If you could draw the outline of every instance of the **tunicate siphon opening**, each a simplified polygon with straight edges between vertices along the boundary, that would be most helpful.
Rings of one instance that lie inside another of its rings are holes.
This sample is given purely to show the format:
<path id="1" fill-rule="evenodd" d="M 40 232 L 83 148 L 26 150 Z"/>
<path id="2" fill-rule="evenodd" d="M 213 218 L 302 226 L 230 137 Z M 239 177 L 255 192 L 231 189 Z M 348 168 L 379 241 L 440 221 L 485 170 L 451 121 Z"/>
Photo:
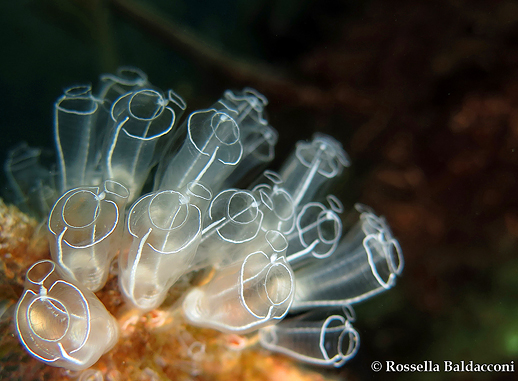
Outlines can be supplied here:
<path id="1" fill-rule="evenodd" d="M 253 196 L 248 193 L 244 192 L 235 192 L 231 197 L 227 209 L 227 213 L 229 218 L 236 223 L 245 224 L 252 222 L 257 217 L 258 213 L 258 209 L 257 202 Z"/>
<path id="2" fill-rule="evenodd" d="M 183 99 L 177 94 L 174 91 L 170 90 L 169 90 L 167 94 L 168 95 L 168 99 L 171 103 L 172 102 L 178 106 L 181 110 L 185 110 L 187 106 L 187 105 Z"/>
<path id="3" fill-rule="evenodd" d="M 282 184 L 283 182 L 282 178 L 275 172 L 270 170 L 265 170 L 263 173 L 264 177 L 265 177 L 269 180 L 274 184 Z"/>
<path id="4" fill-rule="evenodd" d="M 213 115 L 211 121 L 211 126 L 217 139 L 223 144 L 230 145 L 236 143 L 239 139 L 240 135 L 239 128 L 234 120 L 227 114 L 218 112 Z"/>
<path id="5" fill-rule="evenodd" d="M 384 222 L 383 224 L 383 219 L 377 216 L 373 213 L 365 212 L 360 215 L 360 219 L 362 220 L 362 230 L 365 235 L 373 234 L 377 234 L 384 233 L 386 229 Z"/>
<path id="6" fill-rule="evenodd" d="M 123 67 L 118 69 L 117 71 L 117 75 L 122 79 L 124 83 L 129 84 L 135 84 L 144 83 L 147 79 L 147 77 L 145 73 L 140 70 L 136 68 L 128 67 Z"/>
<path id="7" fill-rule="evenodd" d="M 78 97 L 82 96 L 84 97 L 88 97 L 91 95 L 91 91 L 92 89 L 90 85 L 79 85 L 81 86 L 76 86 L 66 89 L 64 92 L 67 96 L 72 97 Z"/>
<path id="8" fill-rule="evenodd" d="M 69 226 L 75 228 L 82 228 L 92 224 L 97 219 L 100 208 L 100 203 L 96 194 L 89 191 L 82 190 L 73 194 L 68 198 L 63 207 L 63 221 Z"/>
<path id="9" fill-rule="evenodd" d="M 263 161 L 269 161 L 273 159 L 274 155 L 274 151 L 273 147 L 276 143 L 276 140 L 271 132 L 267 130 L 263 131 L 255 131 L 249 134 L 246 138 L 245 142 L 253 142 L 253 150 L 247 151 L 252 153 L 256 157 Z"/>
<path id="10" fill-rule="evenodd" d="M 273 251 L 277 253 L 282 252 L 287 249 L 288 245 L 288 243 L 285 236 L 281 233 L 277 231 L 273 230 L 270 230 L 266 232 L 265 237 L 266 240 L 269 244 Z"/>
<path id="11" fill-rule="evenodd" d="M 269 210 L 273 210 L 274 206 L 273 207 L 273 202 L 270 197 L 263 189 L 259 190 L 259 193 L 262 204 L 264 204 Z"/>
<path id="12" fill-rule="evenodd" d="M 336 241 L 340 237 L 341 233 L 341 225 L 339 217 L 333 212 L 329 211 L 322 211 L 317 220 L 317 228 L 319 237 L 322 242 L 328 243 L 332 243 Z"/>
<path id="13" fill-rule="evenodd" d="M 290 295 L 292 290 L 291 285 L 291 275 L 287 268 L 283 265 L 279 264 L 274 264 L 269 270 L 266 276 L 265 281 L 265 288 L 268 300 L 274 305 L 278 305 L 284 303 L 288 299 Z"/>
<path id="14" fill-rule="evenodd" d="M 65 98 L 58 102 L 56 106 L 58 110 L 66 113 L 86 115 L 95 113 L 98 107 L 97 103 L 90 98 L 86 97 L 75 96 Z"/>
<path id="15" fill-rule="evenodd" d="M 212 193 L 209 188 L 208 188 L 202 184 L 196 181 L 191 181 L 187 186 L 187 193 L 190 195 L 194 195 L 194 196 L 205 200 L 210 201 L 212 197 Z"/>
<path id="16" fill-rule="evenodd" d="M 378 237 L 371 235 L 364 238 L 364 245 L 366 249 L 369 256 L 369 262 L 373 274 L 379 283 L 384 287 L 388 287 L 390 286 L 389 282 L 391 279 L 392 272 L 388 261 L 386 249 L 384 244 L 379 241 Z"/>
<path id="17" fill-rule="evenodd" d="M 325 150 L 323 157 L 323 161 L 319 169 L 319 173 L 329 178 L 336 176 L 340 170 L 341 166 L 336 156 L 336 152 L 329 147 L 330 146 L 325 146 L 324 150 Z"/>
<path id="18" fill-rule="evenodd" d="M 35 284 L 39 284 L 55 269 L 55 265 L 50 261 L 43 260 L 37 263 L 32 266 L 27 272 L 26 276 L 27 280 Z"/>
<path id="19" fill-rule="evenodd" d="M 270 259 L 263 252 L 258 252 L 248 256 L 245 260 L 242 269 L 242 280 L 243 303 L 252 313 L 258 317 L 265 317 L 273 303 L 268 294 L 270 285 L 269 284 L 268 275 L 271 268 Z M 273 299 L 276 299 L 276 288 L 273 284 L 270 289 L 273 294 Z M 276 274 L 274 273 L 271 281 L 276 282 Z"/>
<path id="20" fill-rule="evenodd" d="M 271 195 L 271 197 L 273 204 L 273 209 L 278 218 L 285 221 L 293 217 L 294 213 L 295 213 L 293 205 L 293 201 L 290 195 L 286 191 L 282 190 L 278 190 Z"/>
<path id="21" fill-rule="evenodd" d="M 179 193 L 174 191 L 163 191 L 154 196 L 149 205 L 149 214 L 152 224 L 161 230 L 169 230 L 177 228 L 183 224 L 187 218 L 188 214 L 186 204 L 182 202 L 181 198 L 184 196 Z"/>
<path id="22" fill-rule="evenodd" d="M 397 275 L 401 274 L 404 264 L 401 247 L 400 247 L 399 243 L 396 239 L 392 239 L 386 243 L 386 247 L 388 262 L 391 271 Z"/>
<path id="23" fill-rule="evenodd" d="M 127 188 L 121 184 L 115 181 L 111 180 L 106 180 L 104 184 L 105 188 L 105 191 L 116 195 L 122 198 L 128 198 L 130 193 Z"/>
<path id="24" fill-rule="evenodd" d="M 339 343 L 340 352 L 343 357 L 350 356 L 356 352 L 358 345 L 358 335 L 354 331 L 348 330 L 344 330 L 340 336 Z"/>
<path id="25" fill-rule="evenodd" d="M 69 327 L 69 315 L 64 305 L 60 302 L 52 298 L 46 297 L 42 297 L 34 300 L 29 307 L 27 313 L 28 323 L 35 335 L 44 340 L 49 341 L 58 341 L 64 337 Z"/>
<path id="26" fill-rule="evenodd" d="M 316 133 L 313 137 L 314 141 L 326 146 L 326 150 L 334 162 L 333 166 L 338 168 L 342 166 L 346 167 L 350 167 L 350 160 L 347 154 L 344 150 L 340 142 L 334 138 L 326 134 Z"/>
<path id="27" fill-rule="evenodd" d="M 161 95 L 157 92 L 152 90 L 142 90 L 135 93 L 131 98 L 129 105 L 129 110 L 132 115 L 137 119 L 144 120 L 151 120 L 156 118 L 163 110 L 163 99 Z"/>
<path id="28" fill-rule="evenodd" d="M 344 210 L 343 204 L 341 202 L 336 196 L 332 195 L 328 195 L 327 197 L 326 195 L 326 199 L 332 211 L 333 211 L 336 213 L 342 213 Z"/>

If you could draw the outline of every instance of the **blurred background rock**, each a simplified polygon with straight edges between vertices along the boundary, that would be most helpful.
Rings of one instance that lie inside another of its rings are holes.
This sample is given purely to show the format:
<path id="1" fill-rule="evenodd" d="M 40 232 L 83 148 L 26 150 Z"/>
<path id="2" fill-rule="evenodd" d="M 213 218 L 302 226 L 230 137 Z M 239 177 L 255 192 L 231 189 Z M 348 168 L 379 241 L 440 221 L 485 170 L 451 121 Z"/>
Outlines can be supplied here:
<path id="1" fill-rule="evenodd" d="M 518 359 L 518 111 L 518 3 L 514 1 L 438 0 L 434 1 L 242 0 L 214 1 L 154 0 L 6 0 L 0 7 L 0 150 L 2 162 L 9 147 L 22 140 L 53 152 L 52 104 L 66 86 L 95 81 L 99 74 L 115 70 L 120 64 L 140 67 L 158 87 L 174 89 L 188 101 L 189 110 L 207 107 L 227 88 L 255 87 L 269 98 L 268 117 L 280 136 L 274 168 L 284 159 L 296 140 L 307 139 L 316 131 L 328 133 L 341 140 L 354 163 L 346 179 L 334 192 L 349 206 L 358 199 L 386 216 L 403 248 L 406 264 L 402 279 L 392 291 L 357 306 L 357 328 L 363 340 L 358 355 L 337 374 L 350 380 L 377 379 L 415 379 L 416 374 L 374 374 L 369 366 L 373 360 L 409 363 L 473 360 L 479 362 L 507 362 Z M 420 374 L 418 379 L 516 379 L 510 374 L 432 374 Z"/>

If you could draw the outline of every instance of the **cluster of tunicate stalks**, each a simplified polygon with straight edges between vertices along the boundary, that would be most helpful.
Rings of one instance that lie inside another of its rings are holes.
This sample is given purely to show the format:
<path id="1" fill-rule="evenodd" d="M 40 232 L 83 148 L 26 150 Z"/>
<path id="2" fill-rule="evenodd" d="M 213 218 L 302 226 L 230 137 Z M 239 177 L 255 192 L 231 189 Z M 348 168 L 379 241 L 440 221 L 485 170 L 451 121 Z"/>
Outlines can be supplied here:
<path id="1" fill-rule="evenodd" d="M 57 170 L 51 171 L 39 163 L 40 150 L 21 145 L 11 152 L 5 169 L 19 203 L 48 214 L 48 228 L 52 260 L 37 261 L 27 272 L 24 292 L 16 308 L 16 328 L 22 344 L 31 355 L 48 364 L 74 370 L 87 369 L 118 342 L 119 325 L 93 293 L 104 286 L 114 260 L 118 260 L 119 289 L 127 302 L 144 312 L 161 306 L 171 287 L 185 274 L 209 267 L 214 270 L 210 280 L 187 291 L 179 304 L 188 323 L 229 333 L 244 334 L 259 330 L 261 346 L 313 364 L 341 366 L 357 352 L 360 338 L 351 323 L 355 316 L 350 306 L 392 287 L 403 266 L 401 251 L 386 222 L 366 206 L 356 204 L 357 222 L 346 228 L 342 223 L 343 206 L 337 198 L 325 192 L 349 165 L 348 157 L 336 139 L 317 133 L 310 142 L 300 141 L 277 173 L 263 168 L 273 159 L 277 133 L 263 116 L 267 99 L 255 90 L 228 91 L 209 109 L 194 111 L 180 123 L 186 104 L 174 91 L 161 91 L 149 83 L 145 74 L 135 68 L 122 68 L 114 75 L 102 75 L 95 93 L 90 86 L 69 87 L 55 104 L 54 130 L 58 157 Z M 155 166 L 154 184 L 146 183 Z M 140 196 L 145 185 L 153 192 Z"/>

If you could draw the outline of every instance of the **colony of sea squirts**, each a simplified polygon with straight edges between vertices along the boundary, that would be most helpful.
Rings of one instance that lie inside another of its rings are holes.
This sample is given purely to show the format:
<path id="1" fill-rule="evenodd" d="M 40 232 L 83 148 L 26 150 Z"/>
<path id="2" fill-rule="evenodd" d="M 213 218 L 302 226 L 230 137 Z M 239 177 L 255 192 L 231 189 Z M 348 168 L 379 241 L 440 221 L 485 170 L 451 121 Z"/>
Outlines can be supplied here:
<path id="1" fill-rule="evenodd" d="M 57 151 L 57 167 L 48 169 L 38 162 L 39 151 L 22 144 L 11 151 L 5 167 L 18 204 L 48 217 L 47 224 L 51 258 L 38 261 L 27 270 L 23 292 L 15 311 L 16 330 L 22 346 L 34 357 L 48 365 L 78 371 L 89 368 L 121 341 L 134 315 L 139 319 L 149 312 L 159 317 L 161 329 L 166 329 L 174 319 L 183 325 L 213 329 L 309 363 L 339 367 L 355 355 L 359 347 L 359 336 L 352 324 L 355 317 L 351 306 L 392 287 L 403 268 L 402 252 L 385 219 L 364 205 L 356 204 L 353 211 L 345 211 L 342 203 L 327 191 L 351 164 L 340 143 L 328 135 L 315 134 L 311 141 L 300 141 L 277 172 L 266 169 L 273 158 L 278 134 L 265 117 L 266 98 L 253 89 L 227 90 L 219 100 L 207 109 L 197 110 L 182 118 L 187 106 L 179 94 L 154 87 L 141 70 L 124 67 L 115 74 L 102 75 L 97 87 L 79 86 L 67 89 L 55 104 L 54 133 Z M 115 319 L 95 294 L 116 278 L 124 306 Z M 185 347 L 202 357 L 208 343 L 192 340 Z M 343 216 L 357 216 L 355 224 L 343 224 Z"/>

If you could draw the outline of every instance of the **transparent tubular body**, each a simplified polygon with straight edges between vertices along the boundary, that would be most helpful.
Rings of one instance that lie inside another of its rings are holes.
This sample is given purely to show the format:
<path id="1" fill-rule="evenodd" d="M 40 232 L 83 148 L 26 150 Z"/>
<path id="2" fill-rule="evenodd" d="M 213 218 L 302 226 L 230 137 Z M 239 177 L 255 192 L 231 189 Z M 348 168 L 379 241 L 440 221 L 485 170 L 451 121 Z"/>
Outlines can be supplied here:
<path id="1" fill-rule="evenodd" d="M 81 370 L 92 366 L 100 357 L 104 353 L 111 349 L 117 342 L 119 333 L 118 324 L 93 293 L 65 277 L 57 271 L 56 265 L 51 260 L 44 260 L 36 263 L 28 270 L 24 286 L 25 290 L 16 307 L 15 317 L 16 329 L 19 339 L 29 354 L 48 365 L 73 370 Z"/>
<path id="2" fill-rule="evenodd" d="M 56 191 L 55 180 L 52 172 L 45 168 L 40 163 L 41 149 L 29 147 L 24 141 L 8 152 L 7 159 L 4 165 L 6 176 L 10 187 L 14 194 L 14 203 L 22 210 L 26 212 L 33 212 L 39 217 L 47 216 L 58 195 Z"/>
<path id="3" fill-rule="evenodd" d="M 127 220 L 127 231 L 125 236 L 130 242 L 129 250 L 119 257 L 119 278 L 121 290 L 127 299 L 136 307 L 142 310 L 148 310 L 158 307 L 164 300 L 170 287 L 187 269 L 190 264 L 198 246 L 201 236 L 201 213 L 198 207 L 189 203 L 187 198 L 182 194 L 176 191 L 162 191 L 149 194 L 140 198 L 130 209 Z"/>
<path id="4" fill-rule="evenodd" d="M 264 245 L 268 250 L 250 253 L 240 260 L 219 269 L 209 282 L 188 292 L 182 304 L 184 314 L 190 323 L 197 326 L 206 327 L 229 333 L 247 333 L 280 320 L 285 316 L 291 304 L 293 298 L 294 284 L 293 273 L 285 259 L 283 250 L 287 247 L 283 243 L 282 233 L 272 232 L 269 242 Z"/>
<path id="5" fill-rule="evenodd" d="M 152 167 L 156 165 L 171 137 L 174 125 L 177 119 L 183 112 L 178 103 L 174 103 L 154 90 L 144 89 L 122 95 L 111 107 L 111 117 L 113 125 L 105 140 L 104 155 L 104 177 L 114 179 L 128 186 L 130 193 L 130 201 L 139 195 Z M 170 91 L 169 95 L 175 94 Z"/>
<path id="6" fill-rule="evenodd" d="M 243 153 L 242 158 L 235 168 L 220 186 L 219 189 L 223 189 L 240 184 L 248 183 L 252 180 L 274 159 L 275 155 L 274 149 L 278 139 L 278 133 L 270 126 L 265 126 L 259 125 L 253 130 L 243 131 L 240 126 L 241 141 L 243 146 Z"/>
<path id="7" fill-rule="evenodd" d="M 335 252 L 331 256 L 316 260 L 296 271 L 296 293 L 292 308 L 298 310 L 316 307 L 348 305 L 362 301 L 390 288 L 395 284 L 396 276 L 400 274 L 403 268 L 403 258 L 398 241 L 394 239 L 384 219 L 377 216 L 362 206 L 358 206 L 362 212 L 358 223 L 350 230 L 339 244 Z"/>
<path id="8" fill-rule="evenodd" d="M 219 193 L 211 202 L 205 219 L 202 239 L 194 260 L 192 266 L 193 270 L 210 265 L 218 266 L 224 263 L 228 263 L 230 259 L 228 255 L 231 250 L 242 250 L 244 244 L 253 240 L 257 237 L 260 231 L 263 218 L 263 213 L 261 210 L 261 202 L 250 192 L 245 190 L 229 189 Z"/>
<path id="9" fill-rule="evenodd" d="M 119 250 L 122 236 L 124 210 L 129 194 L 128 190 L 121 184 L 107 179 L 101 187 L 85 187 L 73 189 L 67 192 L 57 200 L 49 216 L 48 227 L 51 234 L 49 238 L 52 258 L 65 274 L 81 283 L 88 289 L 95 292 L 102 288 L 106 282 L 109 272 L 110 263 Z"/>
<path id="10" fill-rule="evenodd" d="M 324 316 L 322 311 L 313 311 L 293 318 L 287 318 L 273 326 L 262 328 L 259 334 L 260 343 L 265 348 L 275 352 L 280 352 L 298 360 L 317 365 L 324 365 L 338 367 L 342 366 L 350 359 L 355 356 L 359 348 L 360 340 L 358 333 L 353 327 L 349 319 L 341 314 L 336 314 Z"/>
<path id="11" fill-rule="evenodd" d="M 323 193 L 329 185 L 331 180 L 342 174 L 344 168 L 350 165 L 348 156 L 342 147 L 340 143 L 330 136 L 322 134 L 314 134 L 312 142 L 307 142 L 301 141 L 297 142 L 296 149 L 285 162 L 279 172 L 280 175 L 284 181 L 284 187 L 291 195 L 296 206 L 303 205 L 314 200 L 317 192 Z"/>
<path id="12" fill-rule="evenodd" d="M 99 183 L 100 174 L 96 171 L 99 158 L 98 136 L 97 129 L 105 125 L 108 115 L 107 111 L 100 100 L 92 96 L 90 86 L 78 86 L 67 89 L 64 95 L 57 100 L 55 105 L 54 132 L 58 157 L 58 167 L 60 175 L 60 191 L 64 192 L 69 189 L 86 185 Z"/>
<path id="13" fill-rule="evenodd" d="M 264 218 L 261 227 L 263 231 L 272 230 L 277 230 L 284 234 L 290 233 L 295 227 L 296 214 L 293 201 L 291 196 L 284 188 L 282 178 L 275 172 L 266 169 L 258 179 L 259 184 L 252 188 L 252 192 L 261 201 L 264 206 L 261 210 L 264 212 Z"/>
<path id="14" fill-rule="evenodd" d="M 220 111 L 212 109 L 193 112 L 186 121 L 187 135 L 185 142 L 170 162 L 165 162 L 159 167 L 155 183 L 155 189 L 167 189 L 178 190 L 184 188 L 190 181 L 200 181 L 212 189 L 217 189 L 229 174 L 241 160 L 243 149 L 240 139 L 240 131 L 238 125 L 234 119 L 235 114 L 232 110 Z M 181 172 L 178 168 L 182 168 Z"/>
<path id="15" fill-rule="evenodd" d="M 341 219 L 337 213 L 343 211 L 340 201 L 333 196 L 328 196 L 329 209 L 323 203 L 317 202 L 311 202 L 304 205 L 297 215 L 294 231 L 288 236 L 289 244 L 287 255 L 287 260 L 294 269 L 298 269 L 302 266 L 306 265 L 315 259 L 321 259 L 326 258 L 332 255 L 338 246 L 342 233 L 342 223 Z"/>
<path id="16" fill-rule="evenodd" d="M 278 134 L 276 130 L 268 124 L 267 120 L 264 116 L 264 110 L 268 102 L 264 96 L 255 90 L 250 88 L 246 88 L 242 91 L 236 92 L 229 90 L 225 91 L 222 99 L 216 104 L 216 108 L 220 107 L 223 109 L 235 110 L 237 114 L 235 118 L 240 130 L 240 137 L 243 147 L 243 152 L 242 159 L 232 172 L 228 177 L 220 189 L 224 189 L 230 186 L 235 186 L 240 182 L 248 182 L 254 179 L 257 175 L 274 157 L 274 149 L 278 139 Z"/>

